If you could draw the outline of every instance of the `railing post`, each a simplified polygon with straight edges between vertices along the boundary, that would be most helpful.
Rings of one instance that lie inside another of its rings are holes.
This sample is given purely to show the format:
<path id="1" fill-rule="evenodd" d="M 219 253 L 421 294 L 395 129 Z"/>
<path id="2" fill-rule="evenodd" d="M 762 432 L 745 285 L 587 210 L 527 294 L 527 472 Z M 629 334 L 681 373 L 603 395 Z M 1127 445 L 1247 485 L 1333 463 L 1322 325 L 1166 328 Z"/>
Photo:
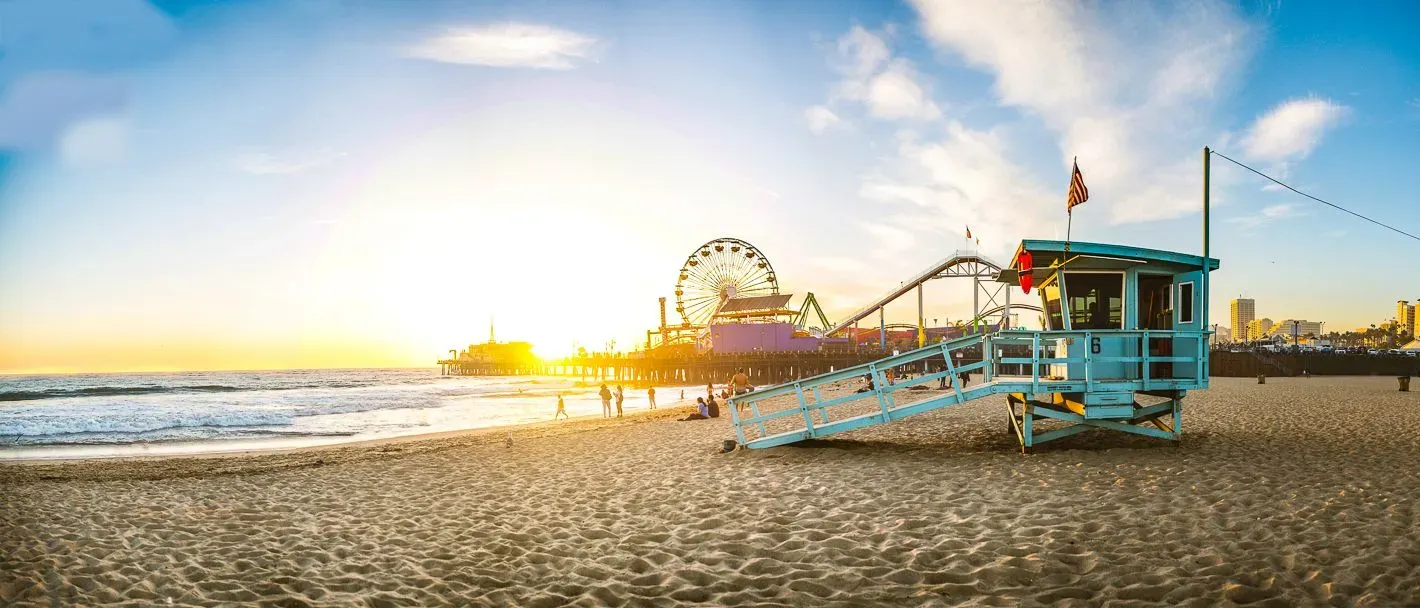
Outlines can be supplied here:
<path id="1" fill-rule="evenodd" d="M 885 375 L 880 372 L 875 364 L 870 364 L 870 372 L 873 378 L 873 382 L 876 395 L 878 399 L 884 422 L 888 421 L 888 408 L 885 396 L 886 395 L 884 386 L 885 380 Z"/>
<path id="2" fill-rule="evenodd" d="M 1084 337 L 1084 372 L 1085 392 L 1091 392 L 1091 382 L 1093 377 L 1092 370 L 1092 343 L 1091 339 L 1092 335 L 1090 331 L 1085 331 L 1083 335 Z"/>
<path id="3" fill-rule="evenodd" d="M 951 349 L 947 344 L 943 344 L 942 347 L 943 356 L 946 363 L 945 370 L 949 375 L 953 389 L 959 403 L 962 401 L 961 396 L 961 388 L 959 375 L 951 358 Z"/>
<path id="4" fill-rule="evenodd" d="M 991 382 L 995 378 L 996 357 L 991 334 L 984 334 L 982 343 L 983 349 L 983 361 L 987 363 L 983 368 L 983 383 Z"/>
<path id="5" fill-rule="evenodd" d="M 1145 391 L 1150 390 L 1150 380 L 1151 376 L 1150 369 L 1150 353 L 1149 330 L 1143 330 L 1141 346 L 1142 366 L 1142 384 Z"/>
<path id="6" fill-rule="evenodd" d="M 805 429 L 810 437 L 816 437 L 810 414 L 808 410 L 804 392 L 800 381 L 794 383 L 801 413 L 805 424 Z"/>
<path id="7" fill-rule="evenodd" d="M 1195 366 L 1195 385 L 1202 385 L 1205 381 L 1205 369 L 1207 352 L 1205 348 L 1205 342 L 1203 333 L 1199 333 L 1196 340 L 1197 344 L 1198 362 Z"/>
<path id="8" fill-rule="evenodd" d="M 745 435 L 734 399 L 732 397 L 727 403 L 732 422 L 735 426 L 737 439 L 741 446 L 746 445 Z"/>
<path id="9" fill-rule="evenodd" d="M 1041 333 L 1037 331 L 1032 333 L 1032 391 L 1033 395 L 1039 393 L 1040 370 L 1039 371 L 1041 350 L 1040 343 Z"/>
<path id="10" fill-rule="evenodd" d="M 812 390 L 816 405 L 822 402 L 822 399 L 820 391 L 820 387 L 816 385 L 812 389 Z M 820 421 L 822 425 L 828 423 L 828 418 L 826 408 L 817 408 L 820 416 Z"/>
<path id="11" fill-rule="evenodd" d="M 754 418 L 755 419 L 760 419 L 761 415 L 758 409 L 757 401 L 750 401 L 749 405 Z M 758 430 L 761 437 L 767 435 L 767 429 L 766 424 L 762 421 L 758 421 Z"/>

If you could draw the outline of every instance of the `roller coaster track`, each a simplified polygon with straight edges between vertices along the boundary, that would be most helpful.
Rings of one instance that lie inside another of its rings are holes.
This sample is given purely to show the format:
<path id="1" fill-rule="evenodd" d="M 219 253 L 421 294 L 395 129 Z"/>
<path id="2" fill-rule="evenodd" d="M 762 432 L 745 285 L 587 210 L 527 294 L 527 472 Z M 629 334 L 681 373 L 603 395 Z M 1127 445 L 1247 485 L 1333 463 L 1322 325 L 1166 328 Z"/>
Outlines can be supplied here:
<path id="1" fill-rule="evenodd" d="M 825 331 L 825 335 L 832 335 L 842 332 L 886 305 L 928 281 L 940 278 L 957 277 L 973 277 L 989 280 L 1003 268 L 1000 264 L 975 252 L 956 251 L 953 255 L 938 262 L 900 284 L 880 298 L 865 306 Z M 1026 306 L 1012 305 L 1011 308 L 1026 308 Z"/>

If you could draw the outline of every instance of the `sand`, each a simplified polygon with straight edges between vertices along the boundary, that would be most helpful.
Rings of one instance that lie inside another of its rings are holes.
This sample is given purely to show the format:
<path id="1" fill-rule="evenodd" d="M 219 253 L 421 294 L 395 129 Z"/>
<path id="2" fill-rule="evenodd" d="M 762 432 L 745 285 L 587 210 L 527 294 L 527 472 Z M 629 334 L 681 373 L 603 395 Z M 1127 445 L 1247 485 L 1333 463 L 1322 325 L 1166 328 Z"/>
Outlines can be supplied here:
<path id="1" fill-rule="evenodd" d="M 1085 433 L 1023 455 L 1007 432 L 1001 400 L 984 400 L 808 446 L 715 453 L 732 432 L 727 420 L 673 422 L 684 408 L 607 422 L 596 420 L 518 428 L 511 448 L 500 431 L 267 455 L 0 466 L 0 602 L 22 606 L 89 605 L 486 605 L 508 606 L 839 605 L 1403 605 L 1420 603 L 1420 527 L 1414 502 L 1420 491 L 1420 393 L 1398 393 L 1394 377 L 1245 380 L 1217 378 L 1213 389 L 1189 396 L 1182 445 L 1104 432 Z"/>

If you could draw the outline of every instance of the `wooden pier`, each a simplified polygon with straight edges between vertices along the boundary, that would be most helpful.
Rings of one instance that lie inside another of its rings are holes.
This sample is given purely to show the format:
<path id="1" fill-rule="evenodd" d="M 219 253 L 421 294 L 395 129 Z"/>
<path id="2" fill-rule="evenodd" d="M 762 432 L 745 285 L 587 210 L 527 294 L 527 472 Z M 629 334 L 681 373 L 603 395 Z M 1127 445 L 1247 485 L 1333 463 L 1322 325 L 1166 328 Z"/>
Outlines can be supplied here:
<path id="1" fill-rule="evenodd" d="M 545 361 L 529 361 L 501 363 L 482 361 L 451 359 L 439 361 L 442 374 L 471 376 L 494 375 L 538 375 L 570 377 L 586 382 L 612 381 L 640 385 L 696 385 L 710 383 L 723 384 L 739 369 L 744 369 L 754 385 L 765 385 L 779 383 L 826 373 L 876 360 L 892 353 L 874 349 L 865 348 L 838 352 L 766 352 L 723 354 L 649 356 L 637 354 L 623 355 L 598 354 Z"/>

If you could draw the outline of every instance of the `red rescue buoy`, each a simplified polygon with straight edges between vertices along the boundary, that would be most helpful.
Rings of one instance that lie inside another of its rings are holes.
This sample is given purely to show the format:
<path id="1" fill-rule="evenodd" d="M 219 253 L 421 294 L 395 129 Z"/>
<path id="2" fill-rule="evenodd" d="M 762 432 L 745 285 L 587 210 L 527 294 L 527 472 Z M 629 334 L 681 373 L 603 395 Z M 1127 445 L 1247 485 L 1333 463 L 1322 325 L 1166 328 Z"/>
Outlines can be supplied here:
<path id="1" fill-rule="evenodd" d="M 1033 283 L 1031 272 L 1033 268 L 1033 259 L 1029 251 L 1022 250 L 1018 256 L 1017 261 L 1017 265 L 1019 273 L 1019 283 L 1022 288 L 1024 293 L 1029 294 Z"/>

